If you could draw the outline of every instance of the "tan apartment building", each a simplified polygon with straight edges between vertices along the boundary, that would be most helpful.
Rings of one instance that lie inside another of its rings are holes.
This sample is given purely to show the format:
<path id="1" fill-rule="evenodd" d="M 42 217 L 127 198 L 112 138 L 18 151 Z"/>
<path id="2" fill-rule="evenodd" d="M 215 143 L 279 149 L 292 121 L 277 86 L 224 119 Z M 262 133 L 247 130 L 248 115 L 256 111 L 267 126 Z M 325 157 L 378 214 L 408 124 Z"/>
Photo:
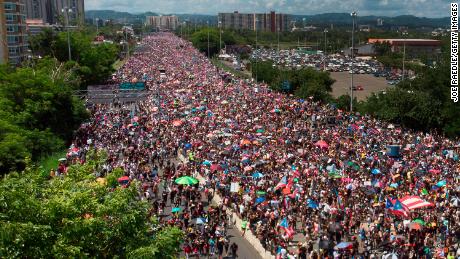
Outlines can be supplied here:
<path id="1" fill-rule="evenodd" d="M 286 14 L 276 13 L 273 11 L 269 13 L 240 13 L 236 11 L 233 13 L 218 13 L 218 19 L 222 27 L 226 29 L 247 30 L 268 31 L 272 32 L 283 31 L 290 31 L 290 27 L 291 19 L 290 15 Z"/>

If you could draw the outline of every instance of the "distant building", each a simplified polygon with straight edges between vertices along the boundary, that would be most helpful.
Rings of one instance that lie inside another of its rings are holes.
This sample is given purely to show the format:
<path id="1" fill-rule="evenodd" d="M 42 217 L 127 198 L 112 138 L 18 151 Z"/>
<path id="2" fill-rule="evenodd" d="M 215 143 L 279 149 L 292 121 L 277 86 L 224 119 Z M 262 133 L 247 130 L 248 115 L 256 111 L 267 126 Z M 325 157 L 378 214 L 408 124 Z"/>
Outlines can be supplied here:
<path id="1" fill-rule="evenodd" d="M 1 42 L 0 55 L 0 62 L 4 63 L 8 62 L 13 65 L 19 65 L 22 61 L 26 59 L 28 48 L 28 42 L 26 28 L 26 15 L 24 2 L 20 0 L 8 0 L 8 2 L 1 1 L 0 16 L 1 19 L 0 24 L 0 38 Z"/>
<path id="2" fill-rule="evenodd" d="M 179 23 L 178 18 L 177 16 L 147 16 L 146 19 L 146 24 L 147 26 L 151 26 L 159 30 L 176 30 L 176 27 L 177 29 Z"/>
<path id="3" fill-rule="evenodd" d="M 380 18 L 378 18 L 377 21 L 377 26 L 380 26 L 378 27 L 383 26 L 384 20 Z"/>
<path id="4" fill-rule="evenodd" d="M 359 31 L 364 32 L 370 32 L 371 28 L 370 30 L 370 25 L 359 25 Z"/>
<path id="5" fill-rule="evenodd" d="M 363 44 L 354 47 L 354 56 L 374 56 L 375 54 L 374 45 L 372 44 Z M 347 48 L 342 49 L 343 54 L 349 56 L 351 56 L 351 47 Z"/>
<path id="6" fill-rule="evenodd" d="M 6 28 L 4 4 L 0 2 L 0 64 L 4 64 L 8 62 L 8 47 L 6 33 Z"/>
<path id="7" fill-rule="evenodd" d="M 62 10 L 66 7 L 70 9 L 69 16 L 69 25 L 75 25 L 84 24 L 85 19 L 84 12 L 84 0 L 25 0 L 27 19 L 42 19 L 44 23 L 55 24 L 64 23 L 65 14 Z"/>
<path id="8" fill-rule="evenodd" d="M 29 36 L 35 36 L 44 31 L 42 30 L 48 29 L 52 29 L 54 28 L 53 25 L 47 24 L 49 23 L 44 23 L 43 20 L 39 19 L 26 19 L 26 24 L 27 32 Z"/>
<path id="9" fill-rule="evenodd" d="M 273 32 L 282 31 L 290 31 L 291 16 L 287 14 L 276 13 L 273 11 L 269 13 L 239 13 L 236 11 L 233 13 L 218 13 L 218 19 L 221 23 L 222 27 L 226 29 L 246 30 L 269 31 Z"/>
<path id="10" fill-rule="evenodd" d="M 432 57 L 440 53 L 441 49 L 441 41 L 437 40 L 427 39 L 369 39 L 367 42 L 371 44 L 387 42 L 390 44 L 392 52 L 403 52 L 405 47 L 406 55 L 410 58 L 416 58 L 422 56 Z"/>

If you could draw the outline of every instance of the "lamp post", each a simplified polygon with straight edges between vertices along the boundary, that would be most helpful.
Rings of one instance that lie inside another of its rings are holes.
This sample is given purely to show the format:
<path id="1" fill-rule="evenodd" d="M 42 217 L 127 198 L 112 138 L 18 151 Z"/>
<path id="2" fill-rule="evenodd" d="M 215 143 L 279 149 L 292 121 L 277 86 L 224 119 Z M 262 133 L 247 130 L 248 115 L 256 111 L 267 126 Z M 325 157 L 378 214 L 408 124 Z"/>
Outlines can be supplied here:
<path id="1" fill-rule="evenodd" d="M 355 21 L 357 15 L 356 11 L 355 11 L 351 13 L 352 19 L 352 38 L 351 61 L 351 74 L 350 97 L 350 113 L 354 112 L 353 111 L 353 89 L 354 77 L 353 79 L 354 73 L 353 69 L 354 61 L 354 39 Z"/>
<path id="2" fill-rule="evenodd" d="M 277 36 L 277 47 L 278 53 L 279 55 L 280 47 L 280 29 L 281 29 L 278 25 Z"/>
<path id="3" fill-rule="evenodd" d="M 326 70 L 326 58 L 327 42 L 327 36 L 326 36 L 328 31 L 326 28 L 324 31 L 324 45 L 323 60 L 323 69 Z"/>
<path id="4" fill-rule="evenodd" d="M 99 18 L 96 18 L 96 22 L 97 34 L 98 36 L 99 30 L 99 24 L 98 26 L 99 22 Z"/>
<path id="5" fill-rule="evenodd" d="M 222 46 L 221 47 L 222 43 L 222 23 L 219 19 L 218 23 L 219 27 L 218 25 L 219 29 L 219 52 L 221 52 Z"/>
<path id="6" fill-rule="evenodd" d="M 72 13 L 72 9 L 66 6 L 61 10 L 63 14 L 64 12 L 65 14 L 65 18 L 67 33 L 68 52 L 68 58 L 70 62 L 72 60 L 71 53 L 70 37 L 69 26 L 69 13 Z"/>
<path id="7" fill-rule="evenodd" d="M 257 50 L 255 50 L 257 53 L 258 41 L 258 35 L 257 30 L 258 22 L 258 18 L 256 17 L 255 21 L 255 25 L 254 30 L 255 28 L 255 36 L 256 36 L 255 38 L 256 42 L 255 49 Z M 255 77 L 256 84 L 258 80 L 257 75 L 257 67 L 258 61 L 256 56 L 255 58 L 256 71 L 255 75 L 256 79 Z"/>
<path id="8" fill-rule="evenodd" d="M 210 44 L 209 37 L 210 39 L 209 30 L 209 21 L 206 22 L 207 26 L 207 53 L 209 59 L 210 56 Z"/>
<path id="9" fill-rule="evenodd" d="M 406 48 L 406 39 L 403 39 L 404 42 L 403 47 L 403 55 L 402 70 L 402 81 L 406 80 L 405 79 L 405 64 Z"/>

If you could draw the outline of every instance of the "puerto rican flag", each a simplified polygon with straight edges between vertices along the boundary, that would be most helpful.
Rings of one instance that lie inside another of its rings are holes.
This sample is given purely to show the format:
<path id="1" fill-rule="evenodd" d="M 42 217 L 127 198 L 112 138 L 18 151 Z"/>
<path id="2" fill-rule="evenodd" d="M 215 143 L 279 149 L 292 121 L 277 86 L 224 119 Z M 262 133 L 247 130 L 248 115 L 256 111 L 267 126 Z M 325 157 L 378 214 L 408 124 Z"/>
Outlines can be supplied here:
<path id="1" fill-rule="evenodd" d="M 409 215 L 409 211 L 406 206 L 402 204 L 400 200 L 396 199 L 395 200 L 387 199 L 386 204 L 386 208 L 389 209 L 389 212 L 397 216 L 408 217 Z"/>
<path id="2" fill-rule="evenodd" d="M 435 205 L 431 203 L 424 200 L 417 196 L 407 196 L 400 199 L 398 200 L 409 210 L 414 210 L 419 208 L 428 207 L 434 206 Z"/>
<path id="3" fill-rule="evenodd" d="M 285 176 L 283 176 L 279 183 L 275 186 L 275 190 L 277 190 L 281 188 L 283 188 L 287 186 L 287 177 Z"/>

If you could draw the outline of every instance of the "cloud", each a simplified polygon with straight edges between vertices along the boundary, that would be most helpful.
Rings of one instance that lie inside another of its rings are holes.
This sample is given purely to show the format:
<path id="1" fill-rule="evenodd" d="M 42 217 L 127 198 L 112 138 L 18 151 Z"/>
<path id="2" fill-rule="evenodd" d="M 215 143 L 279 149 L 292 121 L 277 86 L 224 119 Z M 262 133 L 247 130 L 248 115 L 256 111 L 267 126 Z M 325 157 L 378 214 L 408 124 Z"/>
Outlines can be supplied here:
<path id="1" fill-rule="evenodd" d="M 119 11 L 140 12 L 151 11 L 161 13 L 187 13 L 216 14 L 219 12 L 231 12 L 237 10 L 241 12 L 267 12 L 271 10 L 295 14 L 310 14 L 340 12 L 349 12 L 356 9 L 360 15 L 379 15 L 392 16 L 406 14 L 429 17 L 445 17 L 450 15 L 449 5 L 451 0 L 152 0 L 86 0 L 85 5 L 87 10 L 99 10 L 106 9 Z"/>

